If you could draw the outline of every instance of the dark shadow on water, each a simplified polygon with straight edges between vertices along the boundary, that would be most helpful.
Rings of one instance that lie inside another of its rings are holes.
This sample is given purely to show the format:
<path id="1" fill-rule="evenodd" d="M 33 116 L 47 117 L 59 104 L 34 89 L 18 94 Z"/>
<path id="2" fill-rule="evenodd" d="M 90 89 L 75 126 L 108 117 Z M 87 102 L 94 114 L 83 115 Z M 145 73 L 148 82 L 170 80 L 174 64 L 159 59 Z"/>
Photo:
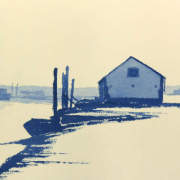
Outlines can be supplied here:
<path id="1" fill-rule="evenodd" d="M 163 102 L 162 107 L 180 107 L 180 103 L 164 103 Z"/>
<path id="2" fill-rule="evenodd" d="M 52 163 L 59 164 L 88 164 L 88 162 L 75 162 L 71 161 L 67 162 L 62 162 L 58 160 L 56 161 L 49 161 L 44 159 L 51 156 L 55 153 L 51 150 L 53 143 L 57 142 L 55 141 L 56 137 L 61 135 L 75 131 L 81 128 L 85 125 L 92 125 L 110 122 L 114 121 L 119 122 L 139 120 L 150 119 L 158 116 L 157 114 L 153 114 L 146 112 L 129 112 L 125 115 L 112 115 L 111 115 L 110 111 L 108 115 L 94 115 L 90 116 L 74 114 L 65 114 L 61 120 L 62 124 L 62 127 L 55 125 L 51 120 L 39 119 L 33 119 L 24 124 L 25 129 L 30 133 L 32 137 L 14 142 L 2 143 L 0 145 L 16 144 L 25 145 L 24 150 L 7 159 L 0 167 L 0 179 L 8 176 L 8 174 L 19 172 L 23 167 L 32 166 L 36 166 L 40 164 L 48 164 Z M 100 110 L 94 110 L 90 112 L 102 113 Z M 61 155 L 66 155 L 66 152 L 60 152 Z M 33 160 L 38 159 L 39 160 Z"/>
<path id="3" fill-rule="evenodd" d="M 102 110 L 93 109 L 87 108 L 82 109 L 84 110 L 77 110 L 75 109 L 71 111 L 71 114 L 65 114 L 61 120 L 62 124 L 62 128 L 56 124 L 54 124 L 51 120 L 43 119 L 33 119 L 24 124 L 24 127 L 27 131 L 32 137 L 13 142 L 1 143 L 0 145 L 17 144 L 23 145 L 26 147 L 22 151 L 8 158 L 0 167 L 0 179 L 6 178 L 9 174 L 19 172 L 23 167 L 32 166 L 36 166 L 40 164 L 88 164 L 87 162 L 65 162 L 57 160 L 58 161 L 49 161 L 44 159 L 51 156 L 55 153 L 51 149 L 53 144 L 55 141 L 55 137 L 78 130 L 78 129 L 83 127 L 85 125 L 93 125 L 115 121 L 116 122 L 132 121 L 139 120 L 150 119 L 156 117 L 158 117 L 157 113 L 153 114 L 149 112 L 125 112 L 119 115 L 119 112 L 115 112 L 110 110 L 105 111 L 106 115 L 103 115 L 104 111 Z M 159 107 L 180 107 L 180 103 L 162 103 Z M 67 155 L 63 152 L 57 153 L 61 155 Z M 87 115 L 88 112 L 96 114 L 94 115 Z M 85 115 L 79 115 L 76 113 L 81 113 L 81 111 Z M 146 108 L 145 106 L 141 107 L 132 107 L 135 108 Z M 41 160 L 33 160 L 37 158 Z M 151 108 L 148 106 L 146 107 Z"/>
<path id="4" fill-rule="evenodd" d="M 57 136 L 70 132 L 75 131 L 75 129 L 70 129 L 65 131 L 61 133 L 42 134 L 44 135 L 35 136 L 25 139 L 17 141 L 5 143 L 1 143 L 0 145 L 6 145 L 15 144 L 24 145 L 25 147 L 22 151 L 8 158 L 0 167 L 0 179 L 6 178 L 9 174 L 22 171 L 19 169 L 29 166 L 36 166 L 39 164 L 87 164 L 87 162 L 78 162 L 66 161 L 68 162 L 60 161 L 50 161 L 43 159 L 54 155 L 66 155 L 67 153 L 62 152 L 56 153 L 51 151 L 52 146 L 55 140 L 53 139 Z M 39 158 L 38 159 L 38 160 L 35 159 Z M 12 169 L 16 168 L 15 169 L 15 170 Z"/>
<path id="5" fill-rule="evenodd" d="M 165 103 L 161 102 L 164 100 L 160 99 L 150 99 L 128 98 L 117 98 L 113 99 L 108 99 L 104 101 L 101 101 L 98 99 L 95 100 L 85 99 L 80 100 L 74 105 L 78 108 L 86 110 L 90 109 L 99 108 L 123 107 L 134 108 L 144 108 L 159 107 L 163 106 L 164 107 L 170 107 L 174 106 L 176 107 L 180 107 L 180 103 Z"/>

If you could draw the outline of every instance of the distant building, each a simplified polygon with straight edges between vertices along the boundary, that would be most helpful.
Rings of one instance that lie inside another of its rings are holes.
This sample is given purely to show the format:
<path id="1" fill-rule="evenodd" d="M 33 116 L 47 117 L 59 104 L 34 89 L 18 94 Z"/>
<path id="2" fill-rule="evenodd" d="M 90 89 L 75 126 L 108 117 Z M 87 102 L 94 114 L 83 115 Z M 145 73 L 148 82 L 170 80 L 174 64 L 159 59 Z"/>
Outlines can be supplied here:
<path id="1" fill-rule="evenodd" d="M 0 100 L 10 100 L 11 96 L 11 94 L 7 93 L 7 89 L 5 88 L 0 88 Z"/>
<path id="2" fill-rule="evenodd" d="M 165 77 L 158 72 L 153 69 L 132 56 L 130 56 L 125 62 L 121 64 L 104 77 L 98 82 L 99 84 L 99 97 L 101 101 L 107 102 L 115 104 L 117 103 L 120 104 L 148 104 L 152 105 L 161 104 L 163 101 L 163 93 L 165 89 Z"/>

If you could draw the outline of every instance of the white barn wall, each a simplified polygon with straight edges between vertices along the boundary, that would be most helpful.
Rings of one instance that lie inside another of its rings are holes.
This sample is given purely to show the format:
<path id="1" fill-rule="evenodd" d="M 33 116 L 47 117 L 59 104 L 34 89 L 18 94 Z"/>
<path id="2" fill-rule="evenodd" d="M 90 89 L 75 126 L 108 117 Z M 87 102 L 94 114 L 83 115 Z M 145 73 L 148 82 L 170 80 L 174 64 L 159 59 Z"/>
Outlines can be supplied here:
<path id="1" fill-rule="evenodd" d="M 107 76 L 107 81 L 108 91 L 111 98 L 159 98 L 160 81 L 161 77 L 150 69 L 138 62 L 132 58 L 127 61 L 127 62 L 123 64 L 114 71 Z M 135 67 L 139 68 L 139 77 L 127 77 L 127 72 L 129 67 Z M 134 86 L 136 87 L 131 87 L 132 84 L 136 85 Z M 155 88 L 155 85 L 157 85 L 157 88 Z"/>

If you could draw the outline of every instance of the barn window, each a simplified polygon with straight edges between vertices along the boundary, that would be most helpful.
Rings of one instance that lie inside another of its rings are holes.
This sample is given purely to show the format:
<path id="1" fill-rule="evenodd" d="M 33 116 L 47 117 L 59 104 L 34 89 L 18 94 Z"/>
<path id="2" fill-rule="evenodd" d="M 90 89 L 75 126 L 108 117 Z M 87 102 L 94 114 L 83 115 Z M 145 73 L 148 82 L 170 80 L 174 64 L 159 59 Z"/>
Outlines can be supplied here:
<path id="1" fill-rule="evenodd" d="M 134 67 L 132 68 L 128 68 L 128 71 L 127 76 L 130 77 L 139 77 L 139 69 Z"/>

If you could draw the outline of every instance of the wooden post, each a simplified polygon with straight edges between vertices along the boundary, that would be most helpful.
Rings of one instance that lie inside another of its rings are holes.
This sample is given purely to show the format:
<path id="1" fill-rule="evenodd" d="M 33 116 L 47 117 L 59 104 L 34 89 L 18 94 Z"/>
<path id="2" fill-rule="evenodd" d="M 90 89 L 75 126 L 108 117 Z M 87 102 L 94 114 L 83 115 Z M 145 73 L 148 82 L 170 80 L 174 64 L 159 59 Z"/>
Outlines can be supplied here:
<path id="1" fill-rule="evenodd" d="M 72 109 L 73 100 L 74 94 L 73 96 L 74 92 L 74 85 L 75 79 L 72 79 L 71 88 L 71 92 L 70 105 L 70 109 Z"/>
<path id="2" fill-rule="evenodd" d="M 58 69 L 56 68 L 54 68 L 54 75 L 53 90 L 53 107 L 54 117 L 57 117 L 57 108 L 58 104 L 57 95 L 57 77 Z"/>
<path id="3" fill-rule="evenodd" d="M 62 94 L 61 99 L 62 109 L 66 108 L 65 107 L 65 75 L 66 74 L 62 73 Z"/>
<path id="4" fill-rule="evenodd" d="M 64 89 L 65 87 L 65 108 L 68 109 L 68 103 L 69 99 L 68 94 L 68 90 L 69 86 L 68 88 L 69 76 L 69 66 L 66 66 L 66 71 L 65 80 L 65 84 L 64 82 L 65 86 Z"/>

